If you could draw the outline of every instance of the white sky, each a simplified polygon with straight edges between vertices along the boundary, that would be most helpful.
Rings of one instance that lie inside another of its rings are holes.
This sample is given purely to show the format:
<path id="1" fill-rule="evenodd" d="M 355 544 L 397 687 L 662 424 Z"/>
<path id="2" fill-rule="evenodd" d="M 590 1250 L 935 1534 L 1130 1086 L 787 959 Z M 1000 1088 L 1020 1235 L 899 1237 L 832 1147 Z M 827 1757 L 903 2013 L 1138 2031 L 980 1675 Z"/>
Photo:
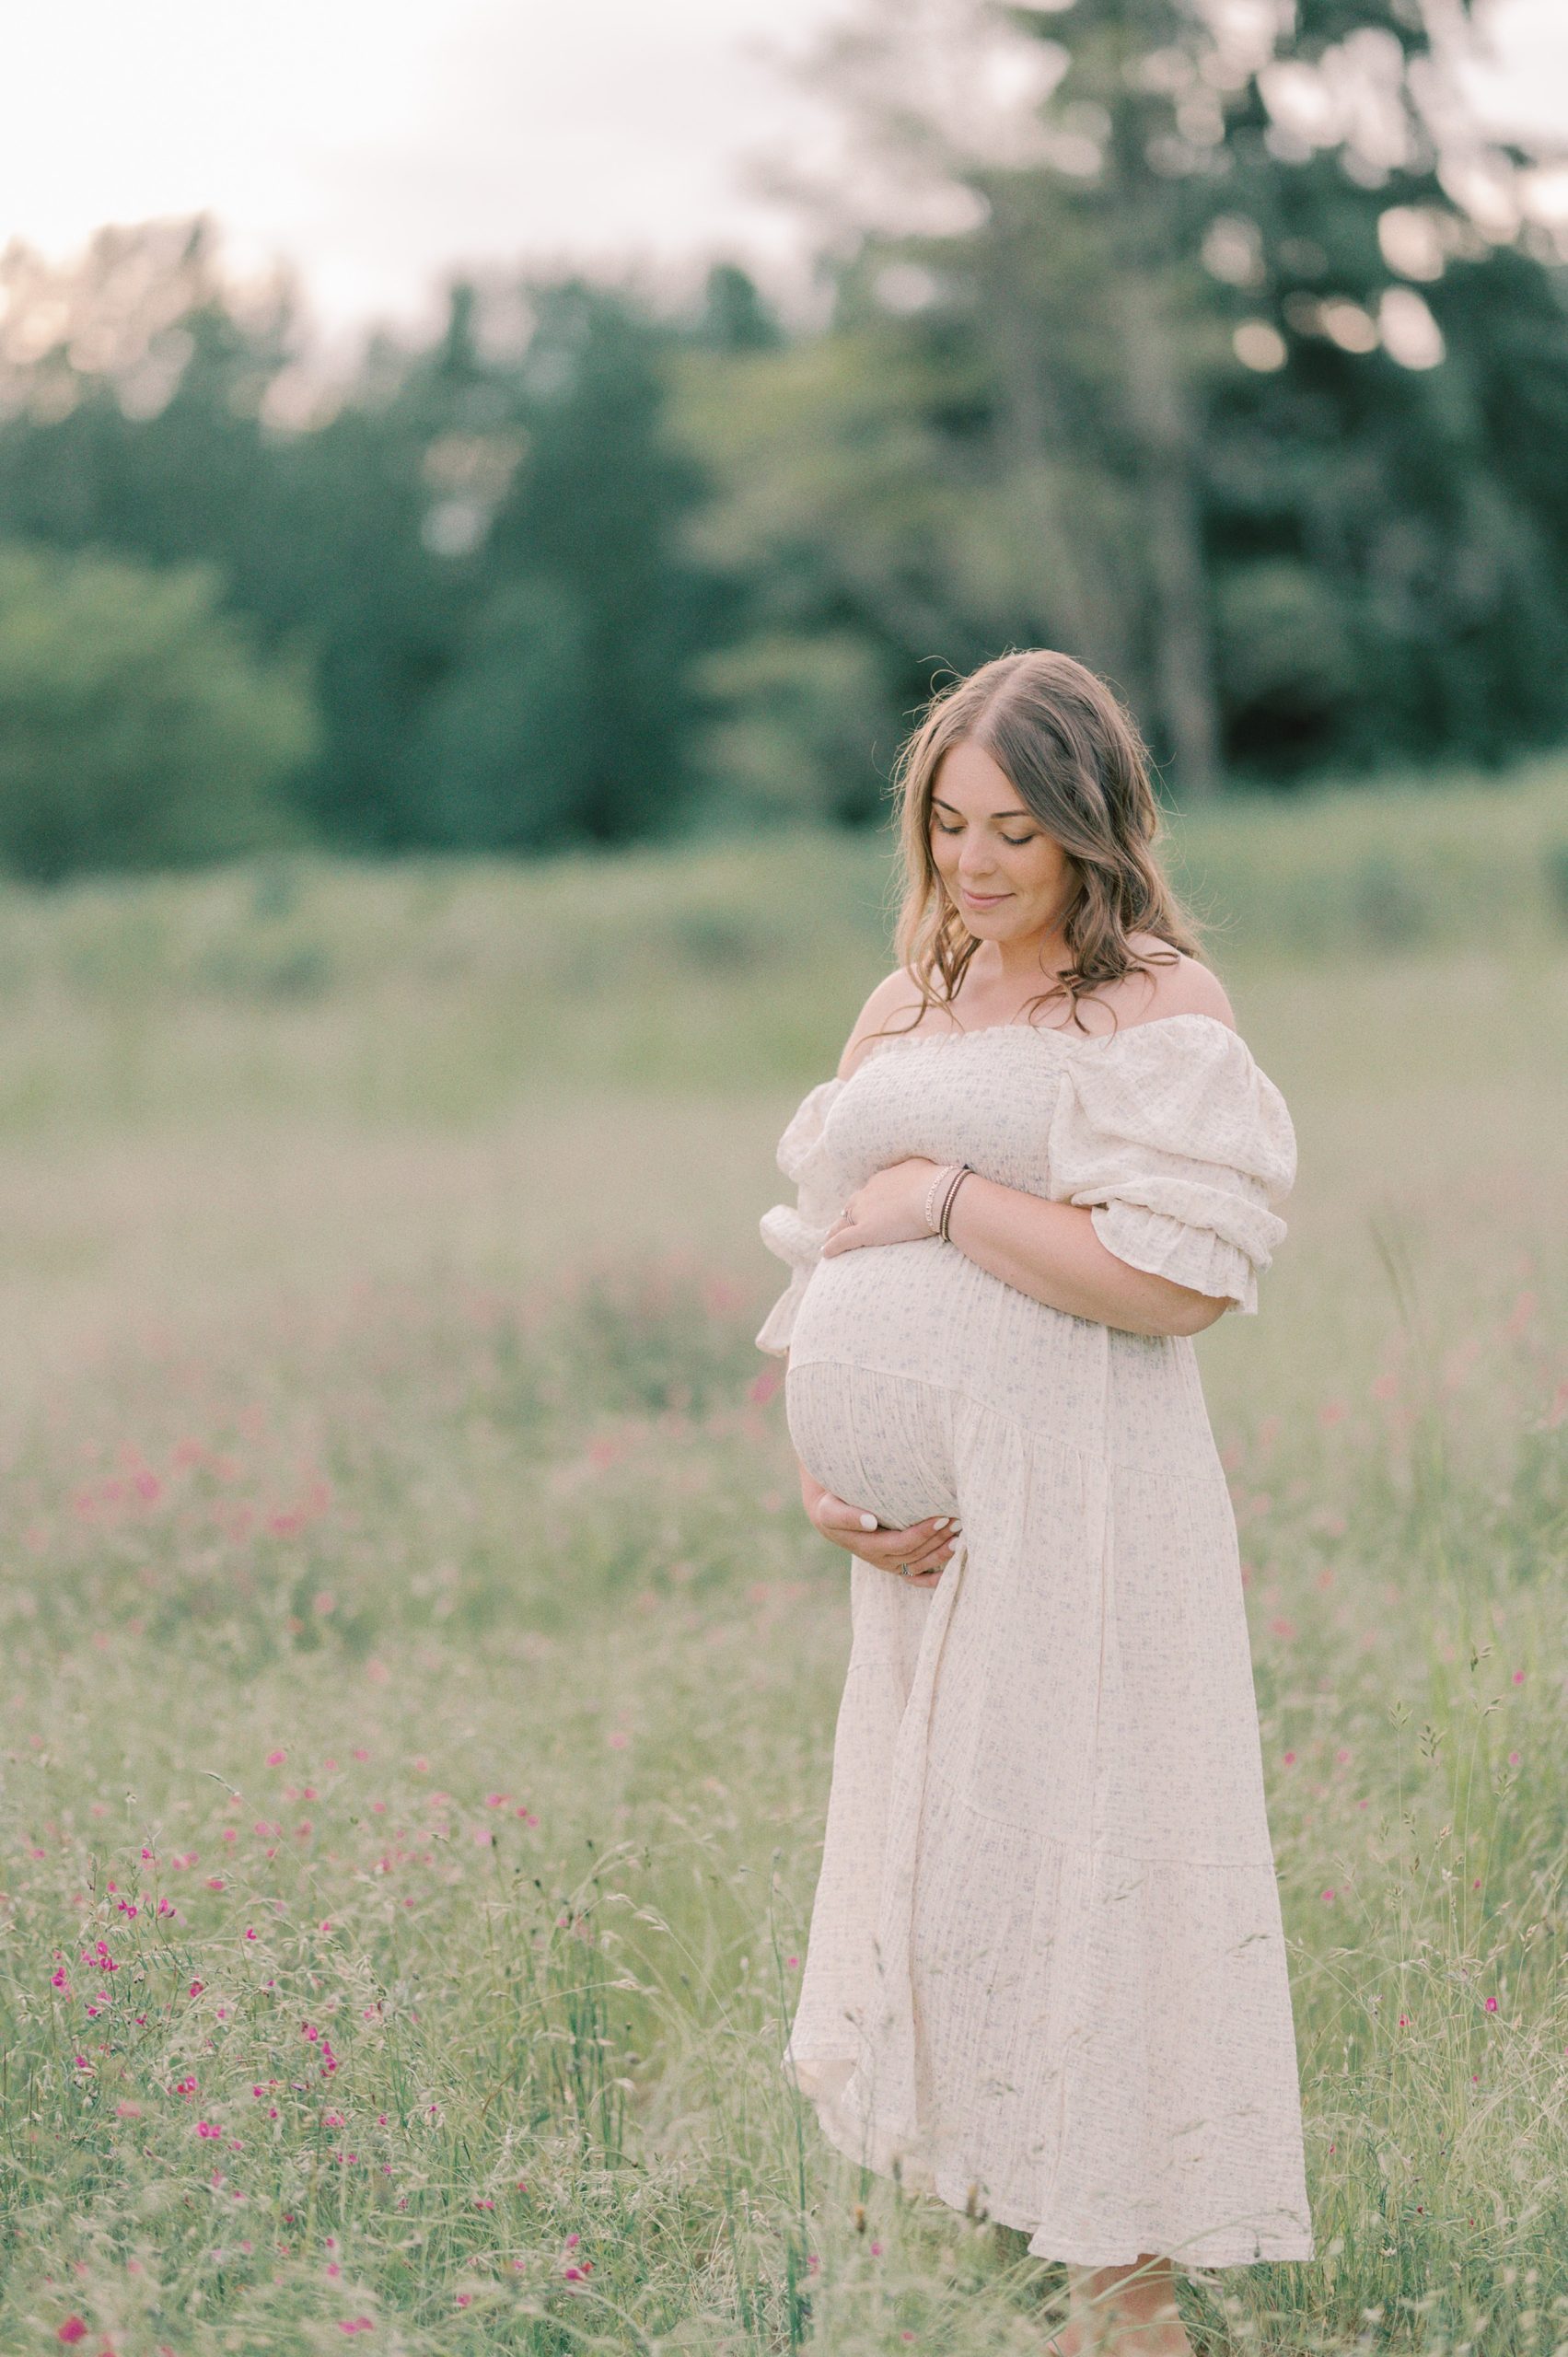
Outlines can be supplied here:
<path id="1" fill-rule="evenodd" d="M 285 254 L 298 263 L 316 319 L 343 336 L 373 319 L 428 322 L 441 274 L 455 263 L 575 261 L 592 270 L 625 258 L 694 279 L 706 253 L 736 252 L 781 292 L 793 281 L 798 235 L 786 215 L 745 189 L 743 157 L 784 139 L 802 102 L 765 58 L 768 45 L 801 47 L 816 28 L 845 14 L 845 0 L 52 0 L 8 16 L 0 137 L 0 246 L 15 236 L 55 257 L 77 249 L 99 224 L 211 211 L 237 267 Z M 1471 78 L 1476 96 L 1496 128 L 1568 141 L 1568 0 L 1492 0 L 1496 64 Z"/>

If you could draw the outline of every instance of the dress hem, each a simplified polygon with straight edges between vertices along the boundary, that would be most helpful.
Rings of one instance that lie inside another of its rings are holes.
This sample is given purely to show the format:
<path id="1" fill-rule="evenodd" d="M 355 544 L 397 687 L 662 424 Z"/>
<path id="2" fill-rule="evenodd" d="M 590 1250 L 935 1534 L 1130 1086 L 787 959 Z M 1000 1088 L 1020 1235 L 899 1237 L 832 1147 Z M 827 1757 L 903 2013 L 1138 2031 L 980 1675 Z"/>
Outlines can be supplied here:
<path id="1" fill-rule="evenodd" d="M 1029 2235 L 1029 2255 L 1055 2263 L 1089 2268 L 1136 2264 L 1144 2256 L 1169 2257 L 1176 2267 L 1202 2273 L 1239 2265 L 1315 2261 L 1317 2255 L 1314 2234 L 1254 2232 L 1232 2246 L 1212 2232 L 1191 2236 L 1170 2235 L 1154 2251 L 1098 2244 L 1087 2249 L 1074 2235 L 1059 2234 L 1045 2221 L 1004 2200 L 1001 2206 L 988 2199 L 970 2211 L 975 2188 L 936 2164 L 924 2165 L 905 2155 L 900 2161 L 900 2180 L 904 2190 L 935 2198 L 957 2212 Z M 890 2182 L 894 2171 L 867 2157 L 864 2132 L 857 2140 L 834 2095 L 820 2084 L 820 2073 L 852 2071 L 858 2057 L 846 2053 L 785 2051 L 779 2065 L 785 2080 L 813 2104 L 823 2136 L 845 2159 Z M 1181 2247 L 1187 2241 L 1203 2244 L 1202 2255 L 1186 2253 Z M 1037 2248 L 1043 2237 L 1053 2246 Z"/>

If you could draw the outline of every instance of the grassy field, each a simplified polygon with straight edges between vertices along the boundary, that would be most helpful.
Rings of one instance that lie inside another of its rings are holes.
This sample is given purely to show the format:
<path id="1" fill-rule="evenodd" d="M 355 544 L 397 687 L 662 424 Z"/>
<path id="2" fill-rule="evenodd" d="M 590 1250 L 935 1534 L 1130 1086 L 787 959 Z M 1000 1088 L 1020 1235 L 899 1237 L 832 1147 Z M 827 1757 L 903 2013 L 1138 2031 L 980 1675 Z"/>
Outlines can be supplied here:
<path id="1" fill-rule="evenodd" d="M 859 2176 L 830 2152 L 777 2072 L 815 1875 L 846 1627 L 845 1565 L 800 1515 L 773 1363 L 749 1339 L 784 1275 L 756 1239 L 778 1131 L 887 963 L 888 868 L 877 847 L 804 836 L 596 864 L 277 866 L 0 898 L 0 1446 L 4 1450 L 4 1863 L 0 1872 L 0 2351 L 316 2352 L 349 2338 L 396 2351 L 1028 2351 L 1059 2278 L 1006 2235 Z M 1318 2263 L 1193 2276 L 1182 2299 L 1203 2351 L 1568 2350 L 1567 1746 L 1568 1352 L 1568 780 L 1548 767 L 1516 784 L 1235 810 L 1183 828 L 1176 851 L 1249 1038 L 1296 1116 L 1302 1175 L 1260 1318 L 1226 1321 L 1198 1346 L 1240 1525 L 1303 2074 Z"/>

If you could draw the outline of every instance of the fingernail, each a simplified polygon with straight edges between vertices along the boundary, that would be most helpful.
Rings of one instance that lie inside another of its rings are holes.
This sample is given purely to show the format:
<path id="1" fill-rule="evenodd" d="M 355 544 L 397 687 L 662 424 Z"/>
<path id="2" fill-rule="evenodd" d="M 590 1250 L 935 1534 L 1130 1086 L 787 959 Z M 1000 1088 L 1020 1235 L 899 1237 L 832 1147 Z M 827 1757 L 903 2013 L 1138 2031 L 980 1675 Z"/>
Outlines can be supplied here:
<path id="1" fill-rule="evenodd" d="M 866 1530 L 873 1530 L 877 1527 L 877 1517 L 869 1513 L 863 1513 L 861 1516 L 861 1527 Z"/>
<path id="2" fill-rule="evenodd" d="M 935 1517 L 933 1527 L 936 1529 L 941 1529 L 947 1527 L 950 1517 L 947 1515 Z"/>

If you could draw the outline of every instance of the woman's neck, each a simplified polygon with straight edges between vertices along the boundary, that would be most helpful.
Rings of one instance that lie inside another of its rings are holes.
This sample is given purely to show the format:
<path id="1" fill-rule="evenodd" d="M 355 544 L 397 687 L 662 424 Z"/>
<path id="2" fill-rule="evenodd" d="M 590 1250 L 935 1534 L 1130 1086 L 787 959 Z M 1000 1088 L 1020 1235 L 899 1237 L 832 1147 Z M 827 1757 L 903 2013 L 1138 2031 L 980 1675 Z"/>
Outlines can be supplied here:
<path id="1" fill-rule="evenodd" d="M 1040 991 L 1049 989 L 1074 962 L 1062 928 L 1053 926 L 1016 940 L 983 944 L 968 964 L 962 988 L 986 1000 L 1021 1002 Z"/>

